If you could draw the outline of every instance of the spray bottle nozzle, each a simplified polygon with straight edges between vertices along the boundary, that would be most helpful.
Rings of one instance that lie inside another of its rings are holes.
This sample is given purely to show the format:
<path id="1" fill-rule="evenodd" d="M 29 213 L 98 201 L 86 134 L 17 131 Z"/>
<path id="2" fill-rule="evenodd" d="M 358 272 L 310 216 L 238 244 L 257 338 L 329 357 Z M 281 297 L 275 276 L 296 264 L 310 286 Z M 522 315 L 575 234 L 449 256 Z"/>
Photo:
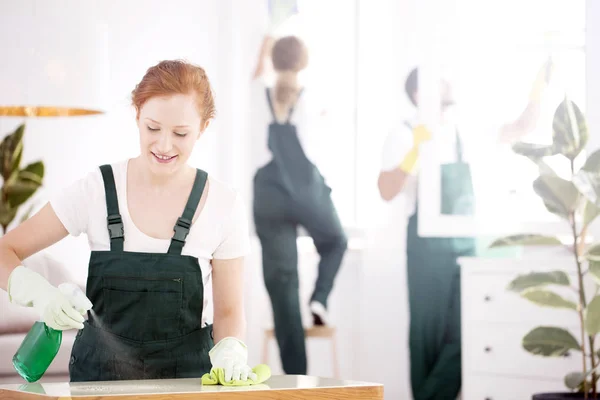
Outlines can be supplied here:
<path id="1" fill-rule="evenodd" d="M 70 283 L 63 283 L 58 286 L 61 293 L 67 297 L 73 306 L 79 313 L 83 314 L 91 309 L 93 305 L 83 292 L 77 285 Z"/>

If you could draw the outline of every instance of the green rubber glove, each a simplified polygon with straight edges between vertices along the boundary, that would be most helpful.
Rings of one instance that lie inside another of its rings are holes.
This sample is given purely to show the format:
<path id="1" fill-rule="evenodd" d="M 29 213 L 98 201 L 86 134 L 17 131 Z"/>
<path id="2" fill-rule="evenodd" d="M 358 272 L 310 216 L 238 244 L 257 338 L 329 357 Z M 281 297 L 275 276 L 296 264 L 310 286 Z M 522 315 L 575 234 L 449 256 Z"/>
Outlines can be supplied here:
<path id="1" fill-rule="evenodd" d="M 232 380 L 228 382 L 225 381 L 225 374 L 223 368 L 212 368 L 210 372 L 203 375 L 201 379 L 203 385 L 216 385 L 218 384 L 226 386 L 246 386 L 260 384 L 264 382 L 271 377 L 271 370 L 266 364 L 260 364 L 251 369 L 257 376 L 256 380 L 249 378 L 245 381 L 239 380 Z"/>

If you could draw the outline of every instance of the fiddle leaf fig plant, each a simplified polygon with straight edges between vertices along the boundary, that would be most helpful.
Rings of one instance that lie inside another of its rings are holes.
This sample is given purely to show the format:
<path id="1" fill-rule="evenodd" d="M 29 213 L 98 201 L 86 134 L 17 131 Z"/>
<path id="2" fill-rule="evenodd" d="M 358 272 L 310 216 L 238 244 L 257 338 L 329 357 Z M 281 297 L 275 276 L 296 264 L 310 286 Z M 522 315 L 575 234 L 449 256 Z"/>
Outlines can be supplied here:
<path id="1" fill-rule="evenodd" d="M 29 164 L 21 169 L 21 162 L 23 151 L 23 138 L 25 130 L 25 125 L 23 124 L 17 127 L 15 131 L 7 135 L 0 143 L 0 174 L 3 180 L 3 184 L 1 189 L 0 206 L 0 225 L 2 228 L 2 233 L 5 233 L 8 227 L 16 217 L 20 207 L 26 203 L 36 192 L 42 186 L 44 174 L 44 165 L 42 161 L 37 161 Z M 23 218 L 27 218 L 26 214 Z"/>
<path id="2" fill-rule="evenodd" d="M 577 314 L 579 322 L 578 332 L 574 335 L 565 328 L 558 326 L 539 326 L 526 333 L 522 341 L 523 348 L 532 354 L 548 357 L 562 357 L 574 351 L 581 354 L 581 369 L 568 374 L 564 380 L 565 385 L 573 391 L 584 392 L 584 398 L 597 398 L 597 385 L 600 374 L 600 352 L 597 346 L 597 336 L 600 332 L 600 243 L 586 244 L 587 229 L 600 213 L 600 149 L 586 157 L 582 152 L 587 143 L 589 136 L 585 117 L 576 104 L 566 97 L 556 109 L 553 120 L 553 144 L 543 146 L 517 142 L 513 147 L 514 152 L 529 159 L 538 166 L 539 175 L 533 182 L 534 192 L 541 198 L 546 209 L 561 218 L 570 228 L 572 244 L 566 244 L 573 253 L 573 268 L 576 272 L 574 280 L 564 271 L 533 272 L 516 276 L 506 288 L 538 306 L 569 310 Z M 510 236 L 494 241 L 489 247 L 523 245 L 565 246 L 558 238 L 531 233 Z M 549 156 L 566 158 L 570 165 L 570 176 L 566 178 L 559 176 L 544 160 Z M 561 294 L 559 288 L 573 288 L 572 295 Z M 589 290 L 591 284 L 596 290 Z M 584 166 L 576 169 L 576 164 Z"/>

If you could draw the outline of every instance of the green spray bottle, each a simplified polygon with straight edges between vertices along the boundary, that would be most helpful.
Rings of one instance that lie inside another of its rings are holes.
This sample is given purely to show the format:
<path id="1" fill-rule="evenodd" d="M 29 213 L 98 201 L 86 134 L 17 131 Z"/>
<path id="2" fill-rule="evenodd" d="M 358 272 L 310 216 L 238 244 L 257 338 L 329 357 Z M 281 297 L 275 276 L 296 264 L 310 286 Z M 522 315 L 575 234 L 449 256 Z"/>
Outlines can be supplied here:
<path id="1" fill-rule="evenodd" d="M 60 348 L 62 341 L 62 331 L 48 327 L 43 321 L 36 321 L 28 333 L 17 351 L 13 357 L 13 366 L 22 378 L 29 382 L 35 382 L 42 377 L 56 356 Z M 85 295 L 78 286 L 70 283 L 62 283 L 58 288 L 70 301 L 73 306 L 80 312 L 88 311 L 91 307 L 91 304 Z"/>

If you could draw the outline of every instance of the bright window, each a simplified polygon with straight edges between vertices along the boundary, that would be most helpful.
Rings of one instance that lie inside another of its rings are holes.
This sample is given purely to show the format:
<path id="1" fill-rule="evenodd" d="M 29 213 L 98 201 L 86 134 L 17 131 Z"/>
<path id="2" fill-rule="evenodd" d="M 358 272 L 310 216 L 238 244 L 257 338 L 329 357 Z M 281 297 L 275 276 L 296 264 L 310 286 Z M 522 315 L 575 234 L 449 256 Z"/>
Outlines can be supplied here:
<path id="1" fill-rule="evenodd" d="M 423 214 L 426 220 L 423 233 L 449 235 L 462 228 L 467 232 L 476 228 L 481 232 L 493 234 L 496 228 L 504 230 L 534 230 L 555 233 L 564 223 L 546 210 L 538 196 L 533 192 L 532 183 L 538 174 L 537 169 L 530 161 L 513 153 L 510 148 L 493 145 L 499 126 L 518 117 L 527 104 L 528 95 L 537 72 L 550 56 L 554 60 L 555 70 L 549 87 L 543 98 L 541 112 L 537 128 L 521 140 L 532 143 L 546 144 L 551 141 L 553 113 L 566 94 L 585 112 L 585 0 L 540 0 L 489 2 L 473 0 L 455 0 L 457 5 L 454 29 L 450 36 L 459 39 L 453 44 L 456 56 L 440 69 L 448 73 L 458 96 L 460 129 L 473 158 L 475 192 L 477 197 L 477 216 L 471 220 L 472 224 L 464 224 L 466 217 L 440 216 L 437 202 L 425 201 L 429 206 Z M 434 166 L 428 164 L 421 178 L 440 179 Z M 557 158 L 549 163 L 561 172 L 567 172 L 568 165 Z M 439 198 L 439 181 L 435 181 L 438 191 L 431 195 Z M 479 143 L 487 143 L 492 146 L 484 150 Z"/>

